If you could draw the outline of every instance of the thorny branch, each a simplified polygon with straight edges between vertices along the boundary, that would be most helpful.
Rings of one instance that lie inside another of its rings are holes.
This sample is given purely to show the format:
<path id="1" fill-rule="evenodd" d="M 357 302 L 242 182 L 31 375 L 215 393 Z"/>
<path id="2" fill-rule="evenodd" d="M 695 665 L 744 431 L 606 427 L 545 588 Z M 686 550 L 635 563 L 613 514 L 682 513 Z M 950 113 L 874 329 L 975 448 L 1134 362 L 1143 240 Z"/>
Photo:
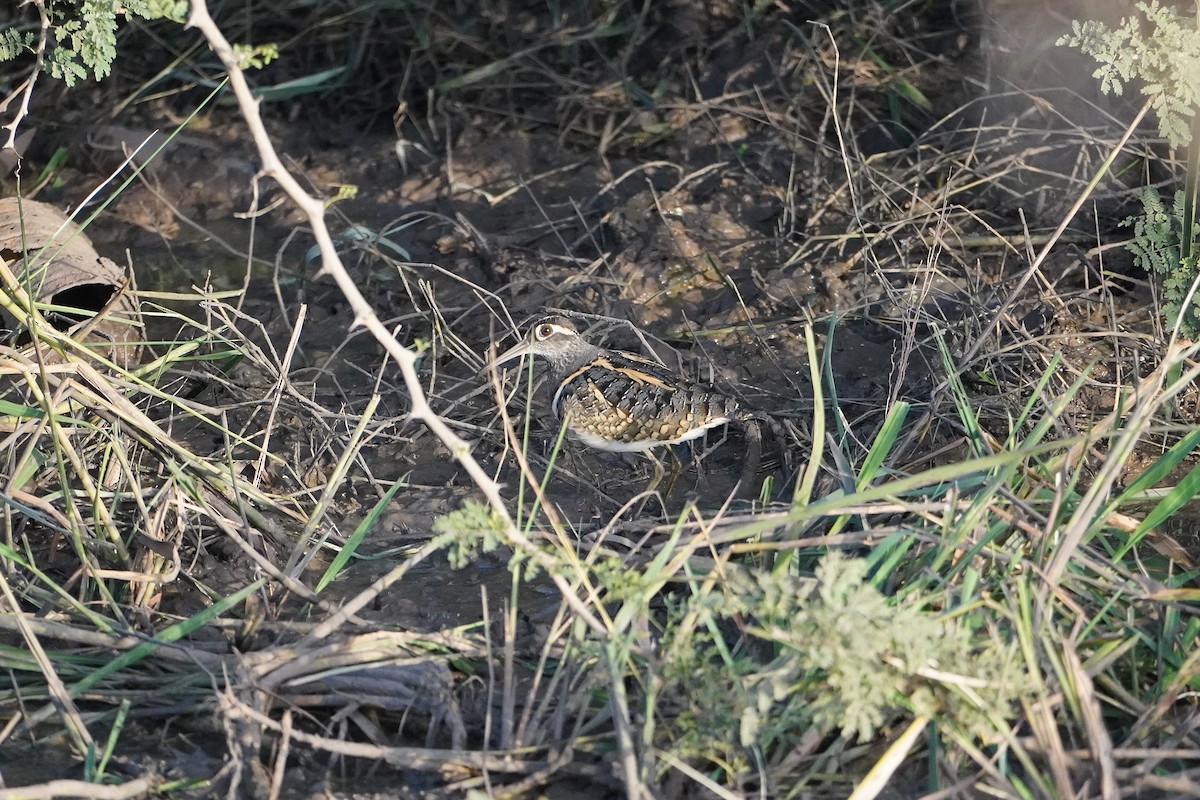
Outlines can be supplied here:
<path id="1" fill-rule="evenodd" d="M 268 135 L 259 110 L 260 101 L 254 97 L 242 71 L 239 59 L 229 42 L 211 18 L 205 0 L 194 0 L 186 26 L 197 28 L 226 68 L 243 117 L 249 128 L 263 164 L 259 174 L 274 179 L 306 216 L 321 254 L 321 267 L 316 276 L 329 275 L 335 282 L 354 312 L 352 327 L 366 327 L 399 366 L 410 398 L 411 416 L 425 423 L 465 469 L 499 515 L 512 527 L 513 523 L 499 492 L 499 487 L 472 456 L 468 445 L 430 408 L 416 371 L 417 355 L 397 341 L 372 308 L 342 264 L 324 217 L 325 206 L 322 200 L 308 194 L 282 163 Z"/>
<path id="2" fill-rule="evenodd" d="M 243 73 L 238 56 L 209 13 L 206 0 L 192 0 L 187 26 L 198 29 L 225 67 L 242 115 L 248 126 L 263 164 L 259 175 L 274 179 L 306 216 L 321 254 L 321 267 L 316 276 L 328 275 L 335 281 L 354 312 L 354 325 L 367 328 L 399 366 L 410 400 L 410 415 L 424 423 L 448 449 L 483 493 L 494 511 L 504 522 L 509 540 L 546 569 L 565 599 L 592 629 L 602 633 L 607 629 L 578 599 L 574 588 L 566 578 L 555 573 L 551 559 L 517 529 L 499 492 L 499 487 L 471 454 L 469 446 L 430 407 L 416 371 L 417 354 L 400 344 L 382 322 L 342 264 L 325 220 L 325 205 L 321 199 L 309 195 L 282 163 L 268 135 L 259 110 L 260 101 L 254 97 Z"/>
<path id="3" fill-rule="evenodd" d="M 30 101 L 37 78 L 43 68 L 50 21 L 43 0 L 25 0 L 37 7 L 40 22 L 34 66 L 27 79 L 0 103 L 0 113 L 2 113 L 17 95 L 21 94 L 21 104 L 12 121 L 0 128 L 0 130 L 8 130 L 8 139 L 0 150 L 11 150 L 17 153 L 17 131 L 20 124 L 28 115 Z"/>

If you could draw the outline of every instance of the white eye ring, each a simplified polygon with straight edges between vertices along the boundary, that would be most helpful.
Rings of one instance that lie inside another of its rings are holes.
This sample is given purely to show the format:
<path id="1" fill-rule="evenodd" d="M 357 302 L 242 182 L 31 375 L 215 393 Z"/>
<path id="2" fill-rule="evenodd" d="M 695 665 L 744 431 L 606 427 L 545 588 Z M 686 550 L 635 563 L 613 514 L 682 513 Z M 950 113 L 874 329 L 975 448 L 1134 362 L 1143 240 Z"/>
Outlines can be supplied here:
<path id="1" fill-rule="evenodd" d="M 542 340 L 548 339 L 554 332 L 554 326 L 548 324 L 543 324 L 537 327 L 535 331 L 535 338 Z"/>

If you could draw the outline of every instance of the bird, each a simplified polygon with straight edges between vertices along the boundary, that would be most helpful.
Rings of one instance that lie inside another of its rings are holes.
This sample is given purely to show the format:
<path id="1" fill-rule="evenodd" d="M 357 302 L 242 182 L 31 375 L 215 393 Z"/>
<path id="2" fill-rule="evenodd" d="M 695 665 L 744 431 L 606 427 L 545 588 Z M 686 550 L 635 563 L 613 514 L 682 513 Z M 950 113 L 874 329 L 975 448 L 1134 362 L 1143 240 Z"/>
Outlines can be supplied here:
<path id="1" fill-rule="evenodd" d="M 522 341 L 485 364 L 482 373 L 524 356 L 540 357 L 548 362 L 551 384 L 554 389 L 551 410 L 572 436 L 592 448 L 612 452 L 640 452 L 654 464 L 654 473 L 644 492 L 653 492 L 663 478 L 663 465 L 650 451 L 693 440 L 711 429 L 733 422 L 750 423 L 754 415 L 742 407 L 738 400 L 704 384 L 693 382 L 651 359 L 633 353 L 601 347 L 587 340 L 568 317 L 554 314 L 535 321 Z M 663 494 L 668 494 L 681 467 L 672 449 L 672 474 Z"/>

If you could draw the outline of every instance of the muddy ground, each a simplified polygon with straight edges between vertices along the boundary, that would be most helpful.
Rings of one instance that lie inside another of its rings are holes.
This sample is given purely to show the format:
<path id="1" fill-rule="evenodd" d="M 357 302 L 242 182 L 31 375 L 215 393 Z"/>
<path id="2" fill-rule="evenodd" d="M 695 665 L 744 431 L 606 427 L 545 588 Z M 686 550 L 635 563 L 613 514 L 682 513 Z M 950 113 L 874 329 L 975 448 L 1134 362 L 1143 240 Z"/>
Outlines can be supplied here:
<path id="1" fill-rule="evenodd" d="M 812 411 L 812 390 L 801 326 L 812 322 L 828 357 L 842 413 L 863 438 L 890 404 L 901 398 L 934 410 L 946 385 L 934 334 L 945 336 L 953 355 L 975 357 L 959 369 L 973 388 L 1004 398 L 1044 365 L 1044 350 L 1100 354 L 1091 336 L 1112 321 L 1151 333 L 1148 286 L 1111 242 L 1122 235 L 1115 223 L 1133 208 L 1121 185 L 1109 187 L 1077 217 L 1039 277 L 1011 296 L 1030 254 L 1059 220 L 1104 143 L 1063 120 L 1098 95 L 1074 74 L 1081 57 L 1048 43 L 1067 26 L 1067 15 L 1030 6 L 936 4 L 921 12 L 871 18 L 879 9 L 828 12 L 831 29 L 806 21 L 801 11 L 768 18 L 748 42 L 729 15 L 688 10 L 661 19 L 668 51 L 681 60 L 702 40 L 689 85 L 670 72 L 640 105 L 632 88 L 600 84 L 567 93 L 539 85 L 518 68 L 503 103 L 488 105 L 486 92 L 415 103 L 419 87 L 403 86 L 395 131 L 382 129 L 395 106 L 365 108 L 308 97 L 268 109 L 276 146 L 316 192 L 332 197 L 345 185 L 358 191 L 330 209 L 354 275 L 404 342 L 430 342 L 427 392 L 484 454 L 497 449 L 495 406 L 475 372 L 490 341 L 506 347 L 530 319 L 552 307 L 629 321 L 672 347 L 684 370 L 741 397 L 750 406 L 802 424 Z M 143 290 L 249 287 L 242 307 L 280 351 L 304 303 L 307 314 L 290 370 L 320 404 L 351 414 L 375 386 L 381 351 L 360 332 L 351 333 L 347 307 L 329 281 L 315 280 L 311 239 L 274 185 L 254 182 L 258 157 L 231 107 L 204 108 L 87 229 L 101 252 L 133 267 Z M 35 173 L 39 156 L 65 146 L 69 159 L 36 198 L 74 208 L 132 149 L 152 150 L 179 119 L 181 98 L 130 102 L 129 83 L 62 93 L 58 124 L 41 128 L 25 169 Z M 413 486 L 452 487 L 461 477 L 424 432 L 400 422 L 406 399 L 386 368 L 378 376 L 386 410 L 398 418 L 394 442 L 379 442 L 376 477 L 387 481 L 412 470 Z M 568 448 L 578 506 L 606 514 L 647 467 Z M 874 29 L 881 53 L 905 60 L 886 68 L 837 37 L 848 14 Z M 642 350 L 632 331 L 602 324 L 593 334 L 615 346 Z M 1035 61 L 1049 100 L 1025 87 Z M 911 457 L 945 444 L 936 434 L 912 445 Z M 536 424 L 547 439 L 555 424 L 535 401 Z M 1034 39 L 1018 25 L 1033 19 L 1044 25 Z M 96 119 L 94 109 L 116 105 L 122 112 Z M 920 105 L 897 86 L 918 86 Z M 831 109 L 832 92 L 850 100 Z"/>

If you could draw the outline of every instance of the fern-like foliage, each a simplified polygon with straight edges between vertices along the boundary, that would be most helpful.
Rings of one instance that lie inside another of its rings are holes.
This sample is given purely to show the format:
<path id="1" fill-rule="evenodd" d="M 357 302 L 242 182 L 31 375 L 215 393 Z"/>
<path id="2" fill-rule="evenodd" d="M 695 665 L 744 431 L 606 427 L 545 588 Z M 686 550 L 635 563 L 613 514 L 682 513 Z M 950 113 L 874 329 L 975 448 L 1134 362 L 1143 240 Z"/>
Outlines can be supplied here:
<path id="1" fill-rule="evenodd" d="M 461 507 L 434 520 L 432 527 L 437 542 L 446 549 L 448 560 L 453 568 L 458 569 L 470 563 L 479 552 L 491 552 L 504 543 L 506 524 L 489 505 L 473 499 L 467 499 Z"/>
<path id="2" fill-rule="evenodd" d="M 883 726 L 905 715 L 926 715 L 984 741 L 993 738 L 1030 687 L 1015 646 L 971 629 L 961 618 L 929 610 L 917 600 L 883 596 L 868 580 L 866 560 L 846 558 L 834 550 L 825 556 L 816 570 L 816 590 L 803 579 L 777 574 L 730 569 L 722 592 L 694 600 L 680 618 L 700 616 L 697 629 L 720 628 L 732 620 L 756 620 L 746 628 L 756 641 L 776 656 L 767 664 L 749 655 L 731 660 L 715 642 L 695 637 L 685 642 L 672 639 L 674 624 L 668 626 L 658 674 L 679 698 L 688 698 L 678 722 L 676 753 L 682 757 L 706 757 L 719 763 L 736 760 L 738 751 L 772 741 L 787 744 L 810 726 L 868 740 Z"/>
<path id="3" fill-rule="evenodd" d="M 1136 3 L 1140 16 L 1125 18 L 1115 30 L 1095 21 L 1074 21 L 1072 34 L 1060 38 L 1057 43 L 1078 48 L 1101 63 L 1094 73 L 1105 93 L 1121 94 L 1126 84 L 1137 79 L 1157 115 L 1160 132 L 1173 147 L 1200 146 L 1192 141 L 1192 123 L 1200 98 L 1200 31 L 1195 13 L 1187 16 L 1157 0 Z M 1194 215 L 1200 176 L 1189 174 L 1190 197 L 1183 192 L 1176 193 L 1171 210 L 1167 209 L 1155 190 L 1148 188 L 1142 194 L 1143 215 L 1123 221 L 1134 228 L 1134 238 L 1128 246 L 1136 264 L 1147 271 L 1164 275 L 1162 286 L 1164 302 L 1162 312 L 1166 324 L 1188 340 L 1200 336 L 1200 321 L 1193 306 L 1185 302 L 1200 273 L 1197 255 L 1197 221 Z M 1194 173 L 1200 163 L 1194 152 L 1188 169 Z"/>
<path id="4" fill-rule="evenodd" d="M 1133 227 L 1134 237 L 1126 246 L 1133 256 L 1135 265 L 1150 273 L 1165 275 L 1162 282 L 1163 304 L 1162 312 L 1166 324 L 1173 329 L 1177 324 L 1182 337 L 1195 340 L 1200 334 L 1200 320 L 1193 302 L 1185 306 L 1191 288 L 1200 272 L 1195 224 L 1189 226 L 1184 192 L 1176 191 L 1172 207 L 1168 210 L 1155 189 L 1146 187 L 1140 197 L 1144 209 L 1141 215 L 1125 219 L 1121 225 Z"/>
<path id="5" fill-rule="evenodd" d="M 1073 33 L 1060 38 L 1056 44 L 1076 47 L 1101 63 L 1092 75 L 1100 81 L 1102 92 L 1122 95 L 1125 85 L 1136 79 L 1140 81 L 1142 94 L 1149 98 L 1157 115 L 1161 132 L 1173 147 L 1187 146 L 1191 140 L 1190 121 L 1200 100 L 1200 36 L 1194 16 L 1187 18 L 1171 7 L 1160 4 L 1159 0 L 1136 4 L 1141 15 L 1127 18 L 1114 30 L 1097 21 L 1073 21 Z M 1148 24 L 1148 32 L 1143 34 L 1142 17 Z"/>
<path id="6" fill-rule="evenodd" d="M 18 30 L 14 28 L 7 28 L 0 31 L 0 61 L 10 61 L 32 48 L 35 38 L 31 32 Z"/>
<path id="7" fill-rule="evenodd" d="M 51 75 L 62 80 L 70 86 L 78 80 L 86 77 L 90 70 L 98 80 L 108 75 L 116 55 L 117 11 L 112 0 L 84 0 L 77 7 L 77 16 L 60 17 L 52 30 L 55 47 L 48 52 L 47 67 Z M 60 3 L 49 5 L 50 9 L 60 9 L 64 6 Z"/>
<path id="8" fill-rule="evenodd" d="M 62 80 L 69 86 L 90 76 L 98 80 L 108 75 L 116 55 L 118 24 L 136 15 L 145 19 L 167 18 L 183 22 L 187 12 L 187 0 L 45 0 L 48 44 L 44 68 L 51 75 Z M 36 37 L 32 32 L 13 27 L 0 32 L 0 61 L 13 60 L 33 47 Z"/>

